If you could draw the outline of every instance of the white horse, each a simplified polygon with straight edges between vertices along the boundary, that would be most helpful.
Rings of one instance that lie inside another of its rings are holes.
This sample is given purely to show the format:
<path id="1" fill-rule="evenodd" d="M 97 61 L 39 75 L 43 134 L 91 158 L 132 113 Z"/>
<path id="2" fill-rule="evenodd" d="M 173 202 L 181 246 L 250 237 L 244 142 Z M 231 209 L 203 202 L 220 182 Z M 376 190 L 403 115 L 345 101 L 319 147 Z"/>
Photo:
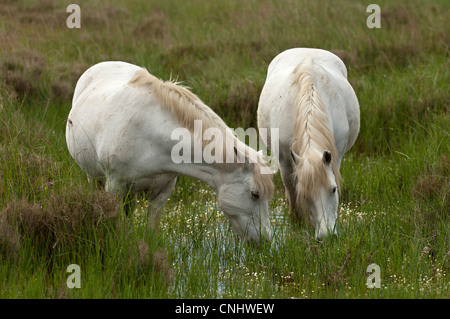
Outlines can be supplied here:
<path id="1" fill-rule="evenodd" d="M 230 221 L 237 233 L 258 243 L 261 237 L 270 238 L 271 232 L 269 219 L 268 200 L 273 194 L 272 175 L 261 174 L 262 169 L 267 167 L 260 154 L 237 139 L 221 118 L 188 89 L 170 81 L 162 81 L 149 73 L 146 69 L 124 62 L 103 62 L 89 68 L 79 79 L 74 92 L 73 103 L 66 125 L 66 140 L 70 154 L 91 179 L 105 182 L 106 192 L 116 192 L 124 200 L 129 196 L 141 192 L 148 194 L 149 206 L 149 218 L 152 227 L 157 228 L 162 210 L 174 187 L 178 175 L 186 175 L 203 181 L 213 188 L 217 193 L 218 204 Z M 231 145 L 232 163 L 196 161 L 192 162 L 173 162 L 173 150 L 177 143 L 172 134 L 179 128 L 190 133 L 188 142 L 193 142 L 188 154 L 196 154 L 195 145 L 206 148 L 201 135 L 209 128 L 214 128 L 223 133 L 223 144 Z M 202 132 L 194 132 L 194 123 L 197 119 L 202 123 Z M 246 157 L 245 163 L 238 163 L 237 159 L 238 155 Z M 249 161 L 250 157 L 258 160 Z"/>
<path id="2" fill-rule="evenodd" d="M 258 111 L 258 129 L 267 128 L 279 128 L 279 154 L 275 154 L 279 159 L 281 176 L 285 187 L 290 216 L 294 222 L 302 223 L 302 211 L 309 215 L 310 221 L 315 229 L 315 237 L 320 240 L 330 233 L 337 234 L 335 226 L 340 192 L 340 166 L 343 156 L 353 145 L 359 133 L 360 121 L 359 104 L 355 93 L 347 79 L 347 71 L 343 62 L 335 55 L 325 50 L 302 48 L 295 48 L 283 52 L 274 58 L 268 68 L 267 78 L 260 97 Z M 270 150 L 270 136 L 264 141 Z"/>

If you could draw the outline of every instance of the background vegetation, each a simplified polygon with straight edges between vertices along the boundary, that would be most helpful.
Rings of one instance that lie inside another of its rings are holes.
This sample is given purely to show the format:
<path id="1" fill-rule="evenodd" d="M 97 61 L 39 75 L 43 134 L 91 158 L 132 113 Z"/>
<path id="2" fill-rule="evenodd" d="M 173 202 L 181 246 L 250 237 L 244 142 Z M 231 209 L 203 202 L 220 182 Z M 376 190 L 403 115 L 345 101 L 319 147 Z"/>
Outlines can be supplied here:
<path id="1" fill-rule="evenodd" d="M 334 298 L 449 298 L 449 210 L 450 171 L 449 110 L 449 1 L 377 1 L 381 8 L 381 29 L 369 29 L 366 25 L 368 3 L 356 1 L 221 0 L 215 1 L 85 1 L 81 3 L 81 29 L 66 28 L 67 3 L 59 1 L 7 1 L 0 2 L 0 298 Z M 314 240 L 310 229 L 294 227 L 289 224 L 280 175 L 273 177 L 278 188 L 271 204 L 274 236 L 272 244 L 255 249 L 239 240 L 216 205 L 214 193 L 203 182 L 181 177 L 165 209 L 160 234 L 151 234 L 145 222 L 145 201 L 141 200 L 133 219 L 124 218 L 114 198 L 88 185 L 85 176 L 69 155 L 65 143 L 65 125 L 76 80 L 90 66 L 103 60 L 121 60 L 144 66 L 161 79 L 178 78 L 218 113 L 232 127 L 256 127 L 256 111 L 268 64 L 280 52 L 291 47 L 316 47 L 336 52 L 347 65 L 350 81 L 358 96 L 361 108 L 361 131 L 356 143 L 342 164 L 343 188 L 339 214 L 339 238 L 319 243 Z M 377 263 L 381 270 L 381 289 L 366 288 L 367 265 Z M 68 289 L 66 266 L 74 263 L 81 266 L 81 289 Z"/>

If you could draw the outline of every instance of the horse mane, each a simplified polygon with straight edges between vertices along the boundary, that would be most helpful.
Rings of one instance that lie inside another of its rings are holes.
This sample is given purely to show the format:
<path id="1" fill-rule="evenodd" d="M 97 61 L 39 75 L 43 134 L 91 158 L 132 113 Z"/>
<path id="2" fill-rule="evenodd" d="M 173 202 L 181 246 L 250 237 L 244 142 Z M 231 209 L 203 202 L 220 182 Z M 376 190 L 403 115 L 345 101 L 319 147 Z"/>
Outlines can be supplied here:
<path id="1" fill-rule="evenodd" d="M 224 131 L 228 130 L 227 126 L 224 122 L 212 109 L 207 106 L 193 93 L 186 87 L 175 81 L 163 81 L 148 72 L 145 68 L 141 68 L 134 75 L 128 84 L 135 86 L 147 86 L 152 88 L 152 92 L 166 109 L 167 108 L 178 120 L 183 127 L 188 128 L 192 133 L 194 130 L 194 120 L 202 120 L 202 125 L 203 131 L 212 127 L 218 128 Z"/>
<path id="2" fill-rule="evenodd" d="M 224 146 L 223 151 L 227 145 L 226 139 L 232 139 L 234 146 L 239 141 L 228 126 L 225 123 L 213 110 L 201 101 L 201 99 L 187 88 L 174 81 L 163 81 L 148 72 L 145 68 L 140 68 L 133 76 L 128 84 L 134 86 L 146 86 L 152 89 L 152 92 L 165 108 L 169 110 L 177 119 L 182 127 L 188 128 L 190 132 L 194 133 L 194 120 L 202 120 L 202 133 L 209 128 L 218 128 L 222 133 Z M 272 180 L 272 174 L 261 174 L 261 167 L 268 165 L 257 156 L 257 160 L 253 161 L 254 165 L 253 171 L 254 181 L 261 195 L 269 198 L 273 196 L 273 192 L 274 188 Z M 245 158 L 246 162 L 250 162 L 250 147 L 245 145 Z M 202 144 L 203 149 L 210 141 L 203 139 Z M 226 152 L 223 152 L 223 163 L 226 163 Z"/>
<path id="3" fill-rule="evenodd" d="M 323 161 L 323 153 L 325 150 L 330 151 L 332 156 L 331 167 L 334 174 L 339 192 L 340 192 L 340 175 L 338 167 L 338 156 L 334 141 L 334 137 L 329 125 L 329 116 L 317 89 L 315 85 L 312 67 L 313 60 L 309 58 L 302 61 L 293 71 L 293 80 L 292 85 L 296 91 L 295 104 L 294 139 L 292 146 L 293 151 L 300 155 L 300 161 L 294 169 L 294 177 L 297 181 L 296 185 L 297 203 L 302 203 L 303 208 L 305 208 L 305 199 L 312 199 L 319 191 L 321 186 L 330 187 Z"/>

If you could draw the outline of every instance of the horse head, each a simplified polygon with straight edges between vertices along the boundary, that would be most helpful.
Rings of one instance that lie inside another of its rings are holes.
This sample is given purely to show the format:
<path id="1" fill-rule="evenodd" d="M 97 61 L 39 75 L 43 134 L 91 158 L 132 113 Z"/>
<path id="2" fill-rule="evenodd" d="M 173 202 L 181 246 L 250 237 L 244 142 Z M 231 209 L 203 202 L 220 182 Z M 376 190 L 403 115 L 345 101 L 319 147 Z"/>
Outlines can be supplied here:
<path id="1" fill-rule="evenodd" d="M 297 167 L 295 175 L 296 180 L 297 202 L 301 204 L 302 209 L 308 213 L 311 223 L 315 229 L 315 238 L 321 240 L 330 234 L 337 235 L 336 225 L 339 196 L 338 188 L 340 176 L 335 175 L 332 165 L 332 155 L 330 151 L 325 151 L 319 156 L 312 156 L 308 153 L 308 157 L 302 158 L 291 149 L 292 159 Z"/>

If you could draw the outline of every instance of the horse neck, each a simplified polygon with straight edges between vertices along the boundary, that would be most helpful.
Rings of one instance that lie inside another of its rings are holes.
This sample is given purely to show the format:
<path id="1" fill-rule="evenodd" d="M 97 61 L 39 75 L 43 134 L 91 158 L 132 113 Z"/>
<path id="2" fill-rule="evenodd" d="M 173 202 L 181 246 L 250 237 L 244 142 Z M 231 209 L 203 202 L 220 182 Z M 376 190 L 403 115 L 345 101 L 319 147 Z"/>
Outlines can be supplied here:
<path id="1" fill-rule="evenodd" d="M 219 186 L 222 179 L 223 172 L 221 170 L 221 164 L 214 163 L 210 164 L 202 162 L 203 163 L 184 163 L 176 164 L 174 170 L 177 174 L 184 175 L 203 181 L 204 182 L 214 189 L 217 190 Z"/>
<path id="2" fill-rule="evenodd" d="M 223 149 L 223 156 L 221 156 L 221 162 L 206 163 L 203 157 L 200 163 L 196 163 L 193 156 L 190 163 L 184 163 L 184 162 L 174 165 L 172 170 L 179 174 L 184 175 L 201 180 L 217 191 L 224 181 L 229 179 L 235 172 L 238 169 L 244 165 L 235 162 L 236 160 L 233 149 L 235 144 L 226 145 L 224 142 Z M 194 149 L 192 149 L 192 154 L 195 154 Z M 233 139 L 238 140 L 234 136 Z"/>

